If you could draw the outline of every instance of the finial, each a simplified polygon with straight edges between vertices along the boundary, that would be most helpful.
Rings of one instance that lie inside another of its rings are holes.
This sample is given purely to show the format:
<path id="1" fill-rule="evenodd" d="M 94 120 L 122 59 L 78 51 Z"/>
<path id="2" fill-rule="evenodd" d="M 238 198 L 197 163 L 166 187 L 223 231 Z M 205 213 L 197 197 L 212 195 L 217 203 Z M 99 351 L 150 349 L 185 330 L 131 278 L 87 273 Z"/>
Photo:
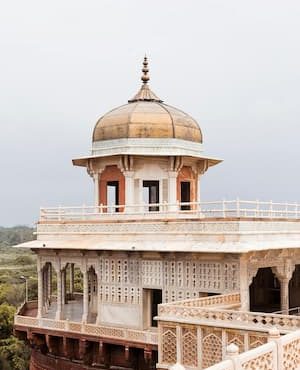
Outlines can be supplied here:
<path id="1" fill-rule="evenodd" d="M 141 79 L 143 83 L 143 84 L 147 84 L 147 83 L 149 80 L 150 79 L 148 75 L 149 70 L 148 67 L 148 60 L 146 55 L 145 55 L 143 63 L 143 68 L 142 70 L 143 74 L 141 78 Z"/>

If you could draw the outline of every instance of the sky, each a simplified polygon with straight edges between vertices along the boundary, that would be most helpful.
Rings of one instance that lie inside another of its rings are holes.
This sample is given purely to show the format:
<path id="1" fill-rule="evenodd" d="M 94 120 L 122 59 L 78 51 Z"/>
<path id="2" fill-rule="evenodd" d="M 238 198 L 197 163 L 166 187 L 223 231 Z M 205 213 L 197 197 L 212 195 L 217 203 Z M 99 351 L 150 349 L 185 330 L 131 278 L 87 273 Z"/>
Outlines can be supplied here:
<path id="1" fill-rule="evenodd" d="M 240 199 L 300 202 L 300 196 L 300 124 L 300 2 L 296 0 L 175 0 L 153 1 L 135 0 L 58 0 L 46 1 L 0 0 L 0 191 L 0 225 L 9 226 L 20 224 L 32 225 L 38 220 L 39 207 L 46 206 L 93 204 L 93 182 L 84 169 L 72 166 L 71 159 L 90 152 L 92 130 L 98 118 L 111 109 L 124 103 L 135 94 L 140 85 L 141 65 L 144 54 L 148 55 L 152 90 L 165 102 L 187 112 L 197 120 L 203 132 L 205 153 L 224 159 L 223 163 L 209 170 L 202 179 L 202 200 Z"/>

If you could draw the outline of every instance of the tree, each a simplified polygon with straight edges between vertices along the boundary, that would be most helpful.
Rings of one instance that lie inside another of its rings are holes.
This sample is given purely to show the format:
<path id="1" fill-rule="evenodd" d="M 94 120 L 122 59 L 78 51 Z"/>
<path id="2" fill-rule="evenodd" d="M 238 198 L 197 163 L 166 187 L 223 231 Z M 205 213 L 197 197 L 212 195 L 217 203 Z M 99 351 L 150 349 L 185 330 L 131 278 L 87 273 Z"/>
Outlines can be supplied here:
<path id="1" fill-rule="evenodd" d="M 0 339 L 4 339 L 12 335 L 13 329 L 13 323 L 15 311 L 14 307 L 7 304 L 1 304 L 0 307 Z"/>
<path id="2" fill-rule="evenodd" d="M 30 351 L 24 342 L 12 336 L 8 337 L 10 338 L 0 340 L 0 366 L 1 362 L 6 365 L 2 369 L 9 370 L 26 370 L 30 367 L 28 367 L 30 355 Z"/>

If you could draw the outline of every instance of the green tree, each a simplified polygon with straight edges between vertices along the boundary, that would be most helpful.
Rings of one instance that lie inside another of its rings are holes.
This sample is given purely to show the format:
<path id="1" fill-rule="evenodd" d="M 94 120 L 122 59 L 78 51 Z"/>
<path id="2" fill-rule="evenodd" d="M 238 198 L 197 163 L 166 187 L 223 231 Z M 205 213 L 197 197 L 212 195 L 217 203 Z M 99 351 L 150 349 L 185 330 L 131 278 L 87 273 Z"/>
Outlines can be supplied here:
<path id="1" fill-rule="evenodd" d="M 1 304 L 0 307 L 0 338 L 1 340 L 6 338 L 12 335 L 13 329 L 13 321 L 15 312 L 15 308 L 14 307 L 7 304 Z"/>
<path id="2" fill-rule="evenodd" d="M 10 338 L 0 340 L 0 358 L 5 366 L 7 366 L 2 369 L 9 370 L 26 370 L 29 368 L 28 363 L 29 365 L 30 352 L 29 348 L 25 344 L 24 342 L 12 336 L 8 337 Z"/>

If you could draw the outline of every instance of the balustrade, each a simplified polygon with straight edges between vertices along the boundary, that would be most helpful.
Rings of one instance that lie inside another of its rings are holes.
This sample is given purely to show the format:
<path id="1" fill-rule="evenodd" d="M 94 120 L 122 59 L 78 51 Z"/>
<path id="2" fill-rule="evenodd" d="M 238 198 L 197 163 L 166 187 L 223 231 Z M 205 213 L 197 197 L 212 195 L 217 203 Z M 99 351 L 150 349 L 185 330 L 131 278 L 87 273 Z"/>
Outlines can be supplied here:
<path id="1" fill-rule="evenodd" d="M 300 219 L 300 206 L 296 203 L 284 203 L 260 201 L 237 200 L 211 201 L 207 202 L 169 203 L 165 202 L 161 203 L 122 205 L 116 205 L 113 208 L 105 205 L 96 206 L 68 207 L 53 207 L 40 209 L 40 221 L 86 220 L 136 218 L 137 217 L 141 218 L 162 217 L 178 217 L 182 218 L 187 217 L 216 218 L 229 218 L 233 217 L 240 218 L 256 218 L 279 219 Z"/>

